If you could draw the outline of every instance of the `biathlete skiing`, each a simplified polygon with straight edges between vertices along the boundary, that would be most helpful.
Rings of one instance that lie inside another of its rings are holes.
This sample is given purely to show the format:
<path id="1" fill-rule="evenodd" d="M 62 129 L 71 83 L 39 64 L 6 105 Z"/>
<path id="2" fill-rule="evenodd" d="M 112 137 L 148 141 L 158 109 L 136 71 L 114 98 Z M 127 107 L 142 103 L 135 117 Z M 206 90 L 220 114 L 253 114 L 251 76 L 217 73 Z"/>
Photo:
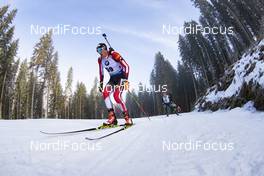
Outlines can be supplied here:
<path id="1" fill-rule="evenodd" d="M 114 110 L 113 106 L 113 102 L 111 102 L 110 95 L 113 94 L 114 99 L 121 109 L 125 120 L 125 125 L 132 125 L 133 123 L 131 117 L 130 117 L 126 106 L 123 100 L 122 99 L 122 93 L 124 89 L 124 88 L 128 87 L 129 66 L 119 53 L 113 50 L 110 45 L 109 51 L 106 44 L 104 43 L 99 43 L 96 49 L 97 53 L 101 56 L 98 59 L 100 82 L 99 91 L 102 92 L 103 98 L 108 111 L 108 120 L 102 125 L 107 126 L 117 125 L 118 123 Z M 110 80 L 108 82 L 105 87 L 103 87 L 104 75 L 104 68 L 108 72 L 110 76 Z"/>

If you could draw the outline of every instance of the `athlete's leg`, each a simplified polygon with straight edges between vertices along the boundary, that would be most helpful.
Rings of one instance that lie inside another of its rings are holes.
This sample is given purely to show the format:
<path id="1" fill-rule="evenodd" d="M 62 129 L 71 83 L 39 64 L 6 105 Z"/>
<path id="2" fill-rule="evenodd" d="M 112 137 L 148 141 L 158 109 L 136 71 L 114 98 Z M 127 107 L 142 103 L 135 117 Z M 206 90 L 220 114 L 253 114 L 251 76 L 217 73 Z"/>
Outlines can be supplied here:
<path id="1" fill-rule="evenodd" d="M 112 87 L 110 84 L 107 84 L 104 89 L 103 94 L 103 99 L 104 97 L 105 104 L 108 110 L 111 109 L 113 109 L 113 107 L 112 103 L 110 99 L 110 94 L 113 92 Z"/>
<path id="2" fill-rule="evenodd" d="M 132 125 L 133 123 L 132 119 L 130 117 L 126 106 L 123 100 L 122 99 L 123 86 L 120 87 L 119 85 L 118 87 L 116 87 L 113 94 L 114 94 L 114 98 L 115 100 L 121 108 L 122 109 L 124 118 L 126 122 L 126 125 Z"/>
<path id="3" fill-rule="evenodd" d="M 108 119 L 106 123 L 103 124 L 106 125 L 116 125 L 117 123 L 116 117 L 115 114 L 112 103 L 110 99 L 110 96 L 113 91 L 111 90 L 113 90 L 111 85 L 109 84 L 108 83 L 104 89 L 103 94 L 103 95 L 106 106 L 108 110 Z"/>
<path id="4" fill-rule="evenodd" d="M 123 100 L 122 99 L 122 95 L 123 89 L 121 85 L 121 87 L 119 86 L 115 86 L 113 94 L 115 100 L 118 105 L 119 105 L 123 112 L 127 112 L 127 109 L 125 104 Z"/>

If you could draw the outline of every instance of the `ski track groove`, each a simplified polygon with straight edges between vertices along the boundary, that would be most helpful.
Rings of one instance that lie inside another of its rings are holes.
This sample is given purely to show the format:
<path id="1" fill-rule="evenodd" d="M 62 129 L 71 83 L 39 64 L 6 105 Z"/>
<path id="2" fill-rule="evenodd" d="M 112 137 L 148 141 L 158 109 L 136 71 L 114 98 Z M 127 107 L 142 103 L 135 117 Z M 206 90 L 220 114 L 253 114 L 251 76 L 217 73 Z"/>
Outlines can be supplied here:
<path id="1" fill-rule="evenodd" d="M 123 143 L 121 147 L 117 150 L 116 148 L 112 148 L 111 150 L 104 151 L 104 154 L 100 156 L 100 157 L 94 164 L 89 166 L 91 172 L 88 174 L 94 175 L 98 175 L 98 174 L 102 175 L 102 173 L 100 173 L 100 169 L 96 169 L 99 167 L 106 168 L 104 167 L 110 166 L 111 168 L 111 162 L 113 163 L 114 161 L 119 159 L 122 154 L 127 150 L 129 151 L 129 147 L 130 148 L 134 145 L 132 145 L 135 141 L 140 140 L 141 137 L 140 132 L 136 132 L 136 134 L 133 134 L 133 136 L 131 136 L 131 132 L 129 131 L 130 130 L 134 127 L 133 126 L 123 131 L 117 135 L 113 135 L 113 136 L 110 137 L 117 138 L 121 136 L 117 136 L 120 135 L 127 135 L 129 139 L 128 143 Z M 109 144 L 108 142 L 108 145 L 112 145 L 114 144 Z M 129 133 L 130 132 L 130 134 L 125 134 L 128 133 Z M 133 132 L 135 133 L 135 131 Z M 116 139 L 112 139 L 114 140 Z M 103 142 L 103 140 L 101 141 Z M 105 144 L 101 144 L 103 145 Z M 120 145 L 119 143 L 118 145 Z"/>

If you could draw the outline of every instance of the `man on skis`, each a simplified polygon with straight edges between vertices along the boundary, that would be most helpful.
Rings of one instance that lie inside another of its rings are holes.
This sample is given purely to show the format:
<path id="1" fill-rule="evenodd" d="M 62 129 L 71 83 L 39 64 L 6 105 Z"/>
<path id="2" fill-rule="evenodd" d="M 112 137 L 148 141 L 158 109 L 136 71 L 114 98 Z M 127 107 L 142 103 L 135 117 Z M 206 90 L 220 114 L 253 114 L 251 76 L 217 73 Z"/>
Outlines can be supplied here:
<path id="1" fill-rule="evenodd" d="M 175 104 L 172 100 L 172 98 L 171 94 L 167 93 L 168 92 L 163 92 L 162 99 L 162 103 L 167 116 L 168 117 L 170 113 L 175 113 L 178 117 L 179 115 L 178 107 L 179 109 L 180 107 L 180 106 Z"/>
<path id="2" fill-rule="evenodd" d="M 172 102 L 171 97 L 167 92 L 163 92 L 162 101 L 163 106 L 166 114 L 167 116 L 168 117 L 170 113 L 171 109 L 171 104 Z"/>
<path id="3" fill-rule="evenodd" d="M 113 107 L 113 103 L 111 102 L 110 95 L 113 94 L 113 96 L 116 102 L 120 107 L 122 110 L 123 115 L 126 122 L 124 123 L 127 125 L 132 125 L 133 123 L 131 118 L 128 113 L 128 111 L 124 102 L 122 99 L 122 93 L 124 88 L 128 83 L 129 67 L 125 60 L 123 59 L 119 53 L 115 51 L 111 48 L 107 49 L 107 47 L 105 43 L 99 43 L 97 47 L 96 48 L 97 53 L 101 55 L 98 59 L 99 68 L 100 82 L 99 91 L 102 92 L 105 103 L 108 110 L 108 120 L 103 125 L 107 126 L 116 125 L 118 124 L 116 117 Z M 109 81 L 105 87 L 103 87 L 104 74 L 104 70 L 105 68 L 108 72 L 110 76 L 110 80 Z"/>

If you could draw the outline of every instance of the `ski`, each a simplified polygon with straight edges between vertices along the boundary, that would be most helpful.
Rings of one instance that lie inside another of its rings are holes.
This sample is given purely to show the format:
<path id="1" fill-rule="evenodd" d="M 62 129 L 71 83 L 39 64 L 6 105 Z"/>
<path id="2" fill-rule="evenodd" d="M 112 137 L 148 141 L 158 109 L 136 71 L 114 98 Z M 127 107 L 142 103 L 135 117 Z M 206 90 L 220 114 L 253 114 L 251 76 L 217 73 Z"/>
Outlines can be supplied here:
<path id="1" fill-rule="evenodd" d="M 99 140 L 110 136 L 125 130 L 126 129 L 134 125 L 130 125 L 128 126 L 126 125 L 121 128 L 117 130 L 102 136 L 94 138 L 85 137 L 86 140 Z"/>
<path id="2" fill-rule="evenodd" d="M 88 128 L 89 129 L 76 130 L 72 131 L 58 132 L 48 132 L 40 131 L 41 133 L 49 135 L 58 135 L 71 134 L 84 132 L 91 131 L 101 130 L 105 129 L 109 129 L 119 127 L 123 127 L 126 125 L 124 124 L 119 124 L 121 125 L 116 125 L 106 126 L 102 125 L 98 127 Z"/>

